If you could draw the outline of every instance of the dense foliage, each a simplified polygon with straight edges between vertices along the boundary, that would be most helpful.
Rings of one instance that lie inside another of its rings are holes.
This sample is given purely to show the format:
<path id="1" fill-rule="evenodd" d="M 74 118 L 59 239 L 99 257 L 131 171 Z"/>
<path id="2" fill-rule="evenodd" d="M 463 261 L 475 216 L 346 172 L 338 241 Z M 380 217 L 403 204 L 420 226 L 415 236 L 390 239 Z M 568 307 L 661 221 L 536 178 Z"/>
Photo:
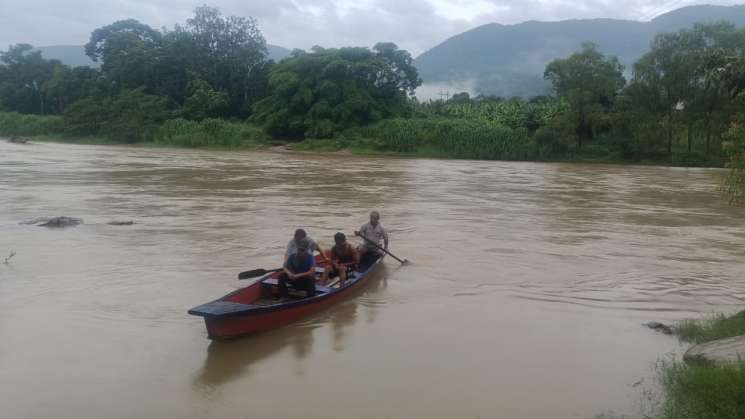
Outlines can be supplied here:
<path id="1" fill-rule="evenodd" d="M 409 53 L 390 43 L 379 43 L 371 50 L 364 48 L 325 49 L 317 47 L 310 53 L 298 51 L 274 67 L 270 75 L 271 94 L 257 104 L 253 120 L 263 125 L 269 134 L 293 138 L 309 137 L 322 138 L 332 137 L 345 128 L 365 125 L 392 116 L 406 114 L 406 99 L 421 83 Z"/>
<path id="2" fill-rule="evenodd" d="M 0 54 L 0 110 L 47 115 L 63 115 L 72 132 L 79 134 L 121 133 L 123 124 L 110 118 L 131 119 L 127 124 L 134 128 L 136 124 L 161 121 L 166 109 L 195 120 L 213 117 L 244 118 L 250 115 L 254 103 L 267 95 L 268 74 L 273 62 L 267 60 L 266 43 L 252 18 L 223 17 L 217 9 L 205 6 L 196 9 L 193 17 L 183 26 L 178 25 L 171 30 L 156 30 L 133 19 L 119 21 L 94 30 L 84 50 L 92 60 L 102 63 L 100 69 L 85 67 L 71 68 L 56 60 L 46 60 L 32 46 L 24 44 L 15 45 Z M 141 131 L 115 137 L 135 141 L 149 138 L 142 130 L 149 131 L 146 125 Z M 125 102 L 141 99 L 145 101 L 141 113 L 128 108 Z M 86 127 L 86 122 L 97 105 L 103 110 Z M 123 106 L 124 116 L 113 115 Z M 99 126 L 110 122 L 117 126 L 112 128 Z M 152 110 L 154 114 L 146 116 Z"/>

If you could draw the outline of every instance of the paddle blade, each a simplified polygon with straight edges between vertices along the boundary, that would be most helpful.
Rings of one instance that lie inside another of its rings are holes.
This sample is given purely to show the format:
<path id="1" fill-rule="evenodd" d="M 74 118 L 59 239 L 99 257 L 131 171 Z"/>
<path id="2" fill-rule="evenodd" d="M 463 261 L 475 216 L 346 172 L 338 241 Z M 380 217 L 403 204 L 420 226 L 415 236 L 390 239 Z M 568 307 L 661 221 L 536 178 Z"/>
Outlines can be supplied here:
<path id="1" fill-rule="evenodd" d="M 245 271 L 238 274 L 238 279 L 240 280 L 258 277 L 266 274 L 270 271 L 268 271 L 264 269 L 254 269 L 256 270 Z"/>

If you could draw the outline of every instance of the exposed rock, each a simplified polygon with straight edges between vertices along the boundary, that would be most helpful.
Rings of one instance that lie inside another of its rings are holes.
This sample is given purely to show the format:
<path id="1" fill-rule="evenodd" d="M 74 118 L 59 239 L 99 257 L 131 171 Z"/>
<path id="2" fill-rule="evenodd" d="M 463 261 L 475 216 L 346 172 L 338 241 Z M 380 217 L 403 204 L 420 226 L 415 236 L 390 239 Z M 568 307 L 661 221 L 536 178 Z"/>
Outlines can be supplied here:
<path id="1" fill-rule="evenodd" d="M 135 224 L 134 221 L 129 220 L 127 221 L 112 221 L 106 224 L 117 226 L 120 226 L 131 225 Z"/>
<path id="2" fill-rule="evenodd" d="M 28 142 L 29 140 L 25 138 L 17 137 L 13 136 L 8 139 L 8 142 L 13 143 L 24 144 Z"/>
<path id="3" fill-rule="evenodd" d="M 644 323 L 644 326 L 646 326 L 652 329 L 660 332 L 667 335 L 672 335 L 674 332 L 672 327 L 659 322 L 653 321 L 651 321 L 647 323 Z"/>
<path id="4" fill-rule="evenodd" d="M 83 219 L 62 216 L 61 217 L 57 217 L 49 219 L 48 221 L 44 223 L 39 225 L 40 226 L 58 228 L 65 227 L 76 226 L 82 223 Z"/>
<path id="5" fill-rule="evenodd" d="M 684 361 L 692 363 L 715 363 L 719 364 L 738 363 L 745 362 L 745 335 L 735 337 L 717 340 L 696 345 L 687 350 L 684 356 Z"/>

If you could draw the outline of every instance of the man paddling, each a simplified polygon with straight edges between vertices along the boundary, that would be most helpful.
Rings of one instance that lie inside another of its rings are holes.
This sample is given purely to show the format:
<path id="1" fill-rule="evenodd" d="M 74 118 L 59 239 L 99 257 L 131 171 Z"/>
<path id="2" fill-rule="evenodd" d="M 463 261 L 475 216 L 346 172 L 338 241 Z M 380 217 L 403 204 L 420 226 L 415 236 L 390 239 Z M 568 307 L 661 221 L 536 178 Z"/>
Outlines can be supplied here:
<path id="1" fill-rule="evenodd" d="M 278 279 L 278 289 L 280 298 L 286 298 L 289 296 L 287 282 L 291 283 L 295 289 L 307 291 L 307 297 L 311 297 L 315 296 L 315 260 L 312 253 L 308 252 L 310 245 L 307 239 L 303 238 L 296 241 L 296 252 L 288 257 L 282 272 Z"/>
<path id="2" fill-rule="evenodd" d="M 363 239 L 363 243 L 359 248 L 360 258 L 364 257 L 368 253 L 372 254 L 379 253 L 378 248 L 380 245 L 381 239 L 384 243 L 384 248 L 388 250 L 389 239 L 386 231 L 380 223 L 380 216 L 378 211 L 371 211 L 369 222 L 362 225 L 359 231 L 354 234 L 367 238 L 368 240 Z"/>

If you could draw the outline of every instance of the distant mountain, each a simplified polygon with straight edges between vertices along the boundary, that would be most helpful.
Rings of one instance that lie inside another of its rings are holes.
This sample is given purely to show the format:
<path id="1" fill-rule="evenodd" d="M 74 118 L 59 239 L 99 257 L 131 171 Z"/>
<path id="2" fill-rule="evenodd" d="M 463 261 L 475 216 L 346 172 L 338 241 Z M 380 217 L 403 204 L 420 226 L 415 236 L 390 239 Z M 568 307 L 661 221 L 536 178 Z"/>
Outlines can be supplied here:
<path id="1" fill-rule="evenodd" d="M 491 94 L 505 97 L 518 96 L 527 97 L 547 93 L 549 86 L 542 76 L 546 65 L 555 58 L 563 58 L 579 50 L 583 42 L 589 41 L 598 44 L 601 51 L 607 55 L 616 55 L 629 71 L 634 62 L 649 50 L 650 42 L 657 33 L 676 31 L 699 22 L 729 21 L 745 27 L 745 6 L 693 6 L 679 9 L 660 16 L 648 22 L 607 19 L 573 20 L 554 22 L 543 22 L 531 21 L 513 25 L 487 24 L 452 37 L 416 58 L 415 63 L 425 84 L 425 91 L 431 92 L 433 86 L 453 92 L 460 90 L 470 90 L 472 94 Z"/>
<path id="2" fill-rule="evenodd" d="M 54 59 L 59 60 L 63 63 L 70 66 L 85 66 L 98 67 L 101 63 L 94 62 L 85 54 L 84 47 L 80 45 L 60 45 L 54 46 L 39 47 L 38 50 L 41 51 L 43 57 L 47 59 Z"/>
<path id="3" fill-rule="evenodd" d="M 273 60 L 277 62 L 287 57 L 291 54 L 291 50 L 283 47 L 267 44 L 268 54 L 268 58 Z"/>
<path id="4" fill-rule="evenodd" d="M 84 47 L 80 45 L 61 45 L 59 46 L 53 46 L 39 47 L 38 50 L 42 52 L 42 56 L 47 59 L 56 59 L 61 61 L 65 64 L 71 66 L 85 66 L 98 67 L 100 63 L 93 62 L 89 57 L 85 55 Z M 268 53 L 268 58 L 273 60 L 278 61 L 290 55 L 290 50 L 279 46 L 271 45 L 267 45 Z"/>

